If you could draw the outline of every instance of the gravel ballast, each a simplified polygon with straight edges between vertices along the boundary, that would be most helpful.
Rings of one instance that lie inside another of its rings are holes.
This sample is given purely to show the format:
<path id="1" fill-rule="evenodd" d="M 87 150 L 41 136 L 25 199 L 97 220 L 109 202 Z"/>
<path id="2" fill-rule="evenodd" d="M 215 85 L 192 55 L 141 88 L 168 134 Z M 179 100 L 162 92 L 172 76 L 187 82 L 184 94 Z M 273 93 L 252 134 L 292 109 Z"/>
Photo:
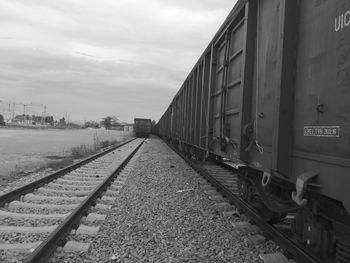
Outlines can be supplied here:
<path id="1" fill-rule="evenodd" d="M 260 262 L 259 255 L 276 251 L 276 246 L 272 241 L 256 242 L 249 242 L 249 238 L 257 233 L 260 229 L 250 231 L 242 230 L 233 224 L 233 220 L 223 216 L 214 202 L 205 193 L 205 184 L 193 170 L 160 139 L 149 139 L 141 149 L 141 153 L 123 187 L 120 191 L 112 208 L 107 215 L 106 221 L 101 224 L 99 234 L 92 236 L 73 235 L 68 239 L 83 242 L 87 242 L 91 244 L 87 253 L 60 253 L 50 262 L 237 262 Z"/>
<path id="2" fill-rule="evenodd" d="M 76 196 L 82 196 L 83 191 L 85 198 L 96 187 L 101 184 L 99 182 L 95 183 L 95 187 L 90 185 L 84 186 L 79 186 L 73 181 L 71 185 L 62 183 L 57 180 L 57 183 L 50 183 L 38 189 L 34 192 L 21 197 L 20 200 L 14 200 L 2 207 L 0 211 L 1 222 L 0 227 L 0 262 L 22 262 L 24 256 L 32 251 L 32 245 L 27 242 L 37 242 L 42 241 L 48 237 L 57 227 L 59 223 L 67 217 L 69 212 L 77 208 L 84 198 Z M 95 182 L 97 177 L 104 179 L 107 174 L 111 174 L 122 161 L 126 158 L 126 154 L 131 151 L 139 144 L 140 140 L 136 140 L 127 145 L 121 146 L 124 150 L 119 153 L 111 152 L 73 171 L 77 178 L 84 182 L 85 178 L 92 178 Z M 84 233 L 89 232 L 96 234 L 99 228 L 79 226 L 77 233 Z M 104 210 L 108 210 L 112 206 L 97 204 L 95 209 Z M 41 192 L 49 195 L 49 202 L 45 203 L 46 196 L 37 194 Z M 66 204 L 60 204 L 61 199 L 65 202 L 75 200 L 74 203 Z M 30 199 L 41 200 L 39 203 L 32 203 Z M 61 191 L 69 197 L 62 198 Z M 14 251 L 19 252 L 18 256 L 13 253 Z"/>

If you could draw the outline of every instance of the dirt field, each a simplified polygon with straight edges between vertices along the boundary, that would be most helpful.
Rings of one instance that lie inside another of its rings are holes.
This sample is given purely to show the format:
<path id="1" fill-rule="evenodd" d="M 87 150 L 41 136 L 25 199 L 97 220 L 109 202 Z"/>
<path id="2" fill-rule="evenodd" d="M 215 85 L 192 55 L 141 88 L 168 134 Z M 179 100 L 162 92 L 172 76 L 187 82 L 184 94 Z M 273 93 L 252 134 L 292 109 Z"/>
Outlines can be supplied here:
<path id="1" fill-rule="evenodd" d="M 0 187 L 5 185 L 9 182 L 30 173 L 46 167 L 57 168 L 68 165 L 73 162 L 71 155 L 71 149 L 78 146 L 85 145 L 92 148 L 98 141 L 115 140 L 122 141 L 132 135 L 128 132 L 109 130 L 42 130 L 20 129 L 0 129 Z"/>

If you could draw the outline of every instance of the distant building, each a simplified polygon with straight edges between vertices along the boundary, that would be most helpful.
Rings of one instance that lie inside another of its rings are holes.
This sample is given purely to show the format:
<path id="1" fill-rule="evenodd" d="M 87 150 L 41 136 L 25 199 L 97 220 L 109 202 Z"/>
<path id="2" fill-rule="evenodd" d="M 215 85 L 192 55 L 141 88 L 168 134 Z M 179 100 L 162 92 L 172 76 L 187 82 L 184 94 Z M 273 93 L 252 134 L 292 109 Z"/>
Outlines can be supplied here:
<path id="1" fill-rule="evenodd" d="M 124 127 L 124 131 L 131 132 L 135 131 L 134 130 L 134 124 L 125 124 Z"/>
<path id="2" fill-rule="evenodd" d="M 43 126 L 51 125 L 52 127 L 54 120 L 52 116 L 46 116 L 46 117 L 34 115 L 27 115 L 21 114 L 23 115 L 16 115 L 13 119 L 8 121 L 10 123 L 14 125 L 26 125 L 24 126 L 31 125 L 29 126 L 36 125 L 45 125 Z"/>
<path id="3" fill-rule="evenodd" d="M 98 128 L 102 126 L 102 125 L 98 123 L 95 121 L 92 120 L 90 121 L 85 122 L 84 126 L 82 127 L 87 128 Z"/>
<path id="4" fill-rule="evenodd" d="M 115 124 L 108 129 L 114 130 L 127 131 L 128 131 L 132 132 L 133 130 L 133 124 L 129 124 L 124 122 L 124 123 Z"/>

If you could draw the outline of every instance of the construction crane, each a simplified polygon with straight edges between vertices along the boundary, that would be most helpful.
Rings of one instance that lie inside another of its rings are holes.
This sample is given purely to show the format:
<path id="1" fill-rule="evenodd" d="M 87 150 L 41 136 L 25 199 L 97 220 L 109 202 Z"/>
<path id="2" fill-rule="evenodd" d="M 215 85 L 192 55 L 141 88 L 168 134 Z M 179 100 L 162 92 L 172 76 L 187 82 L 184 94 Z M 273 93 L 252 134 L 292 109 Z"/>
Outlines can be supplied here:
<path id="1" fill-rule="evenodd" d="M 0 104 L 2 108 L 2 114 L 4 118 L 4 119 L 9 120 L 12 118 L 13 106 L 11 102 L 8 102 L 0 100 Z"/>
<path id="2" fill-rule="evenodd" d="M 4 118 L 8 120 L 8 121 L 12 121 L 14 120 L 16 116 L 16 112 L 20 111 L 18 106 L 23 106 L 23 114 L 21 115 L 25 116 L 29 113 L 33 115 L 33 110 L 29 111 L 30 108 L 40 108 L 41 112 L 42 121 L 41 122 L 43 123 L 46 116 L 46 109 L 47 109 L 46 105 L 42 104 L 28 103 L 18 102 L 4 101 L 0 100 L 0 105 L 2 105 L 2 111 Z"/>

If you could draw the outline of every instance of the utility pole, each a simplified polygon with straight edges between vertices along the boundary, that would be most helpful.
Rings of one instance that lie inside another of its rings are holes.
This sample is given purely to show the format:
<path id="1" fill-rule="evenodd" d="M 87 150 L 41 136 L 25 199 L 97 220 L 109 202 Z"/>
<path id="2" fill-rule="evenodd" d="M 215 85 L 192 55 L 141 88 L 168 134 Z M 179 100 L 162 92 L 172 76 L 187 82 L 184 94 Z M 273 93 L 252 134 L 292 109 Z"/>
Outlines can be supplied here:
<path id="1" fill-rule="evenodd" d="M 9 120 L 11 120 L 12 113 L 11 112 L 11 102 L 9 102 Z"/>
<path id="2" fill-rule="evenodd" d="M 42 118 L 41 124 L 43 124 L 45 122 L 46 114 L 46 105 L 43 105 Z"/>
<path id="3" fill-rule="evenodd" d="M 15 118 L 15 104 L 16 104 L 14 101 L 12 107 L 13 105 L 12 109 L 13 107 L 12 112 L 12 120 L 16 119 Z"/>

